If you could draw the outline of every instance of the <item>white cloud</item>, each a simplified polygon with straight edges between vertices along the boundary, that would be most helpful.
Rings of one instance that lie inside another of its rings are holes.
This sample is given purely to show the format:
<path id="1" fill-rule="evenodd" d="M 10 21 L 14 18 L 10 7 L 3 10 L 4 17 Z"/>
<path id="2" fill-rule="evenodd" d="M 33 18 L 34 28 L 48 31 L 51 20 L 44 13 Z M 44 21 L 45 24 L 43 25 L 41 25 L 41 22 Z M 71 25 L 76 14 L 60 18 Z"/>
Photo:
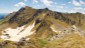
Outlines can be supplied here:
<path id="1" fill-rule="evenodd" d="M 44 5 L 48 6 L 52 6 L 53 1 L 47 0 L 41 0 L 41 3 L 42 1 Z"/>
<path id="2" fill-rule="evenodd" d="M 56 8 L 62 9 L 66 8 L 62 5 L 60 6 L 56 6 Z"/>
<path id="3" fill-rule="evenodd" d="M 80 6 L 85 5 L 85 2 L 81 0 L 77 1 L 78 0 L 70 0 L 72 1 L 67 3 L 71 3 L 76 6 Z"/>
<path id="4" fill-rule="evenodd" d="M 33 3 L 38 3 L 38 0 L 33 0 Z"/>
<path id="5" fill-rule="evenodd" d="M 68 2 L 70 5 L 71 2 L 72 1 Z"/>
<path id="6" fill-rule="evenodd" d="M 76 0 L 72 0 L 72 4 L 74 4 L 76 6 L 81 6 L 82 4 Z"/>
<path id="7" fill-rule="evenodd" d="M 81 0 L 80 1 L 81 4 L 85 4 L 85 2 Z"/>
<path id="8" fill-rule="evenodd" d="M 18 11 L 19 10 L 15 8 L 10 10 L 6 10 L 4 9 L 0 10 L 0 13 L 10 13 Z"/>
<path id="9" fill-rule="evenodd" d="M 24 0 L 26 2 L 29 0 Z"/>
<path id="10" fill-rule="evenodd" d="M 64 9 L 64 6 L 59 6 L 59 8 Z"/>
<path id="11" fill-rule="evenodd" d="M 16 4 L 13 6 L 19 7 L 23 7 L 27 5 L 23 2 L 20 2 Z"/>
<path id="12" fill-rule="evenodd" d="M 67 4 L 60 4 L 64 6 Z"/>
<path id="13" fill-rule="evenodd" d="M 57 4 L 55 1 L 54 4 Z"/>
<path id="14" fill-rule="evenodd" d="M 72 9 L 79 10 L 83 10 L 83 8 L 81 7 L 75 7 Z"/>
<path id="15" fill-rule="evenodd" d="M 36 5 L 39 7 L 41 5 Z"/>
<path id="16" fill-rule="evenodd" d="M 81 7 L 75 7 L 67 12 L 72 13 L 74 13 L 79 12 L 85 14 L 85 9 Z"/>
<path id="17" fill-rule="evenodd" d="M 77 11 L 73 9 L 68 12 L 70 13 L 76 13 Z"/>

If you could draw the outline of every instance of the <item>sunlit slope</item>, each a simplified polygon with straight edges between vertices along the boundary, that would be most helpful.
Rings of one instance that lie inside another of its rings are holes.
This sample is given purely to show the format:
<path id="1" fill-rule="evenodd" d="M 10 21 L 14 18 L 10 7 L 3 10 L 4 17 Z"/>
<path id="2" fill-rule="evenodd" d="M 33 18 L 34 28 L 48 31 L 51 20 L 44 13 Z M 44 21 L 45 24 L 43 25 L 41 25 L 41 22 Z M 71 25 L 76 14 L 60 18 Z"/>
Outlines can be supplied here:
<path id="1" fill-rule="evenodd" d="M 10 48 L 8 47 L 13 48 L 85 48 L 85 40 L 84 42 L 85 38 L 85 31 L 84 33 L 85 27 L 85 20 L 84 22 L 85 15 L 81 13 L 63 13 L 52 11 L 47 8 L 41 9 L 35 9 L 31 7 L 26 6 L 26 7 L 21 8 L 19 11 L 15 12 L 12 13 L 7 16 L 1 21 L 0 22 L 0 36 L 8 35 L 10 35 L 8 36 L 12 38 L 5 38 L 7 39 L 0 38 L 0 44 L 1 48 Z M 6 33 L 5 31 L 6 34 L 3 34 L 3 33 L 6 29 Z M 18 38 L 18 42 L 13 40 L 17 40 Z M 35 32 L 32 33 L 32 30 L 33 31 Z M 32 34 L 30 35 L 29 35 L 31 32 Z M 12 40 L 10 39 L 13 38 Z M 13 35 L 14 33 L 14 37 Z"/>
<path id="2" fill-rule="evenodd" d="M 66 35 L 62 38 L 57 40 L 54 40 L 48 43 L 45 48 L 85 48 L 85 40 L 84 42 L 85 38 L 85 37 L 83 37 L 77 34 L 73 33 L 71 34 Z"/>

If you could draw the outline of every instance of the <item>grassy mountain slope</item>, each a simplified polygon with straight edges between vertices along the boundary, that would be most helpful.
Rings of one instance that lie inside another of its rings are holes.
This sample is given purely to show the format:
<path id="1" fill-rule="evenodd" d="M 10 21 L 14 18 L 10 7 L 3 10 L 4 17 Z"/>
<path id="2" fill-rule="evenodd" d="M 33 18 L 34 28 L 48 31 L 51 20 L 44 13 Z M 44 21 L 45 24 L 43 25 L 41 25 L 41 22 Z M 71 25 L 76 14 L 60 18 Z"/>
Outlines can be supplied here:
<path id="1" fill-rule="evenodd" d="M 34 34 L 30 36 L 25 37 L 28 38 L 28 37 L 32 38 L 28 41 L 23 41 L 23 42 L 21 41 L 17 43 L 18 42 L 6 41 L 2 41 L 0 45 L 1 47 L 2 48 L 10 48 L 8 47 L 13 48 L 85 48 L 85 41 L 84 43 L 85 38 L 84 36 L 77 34 L 83 30 L 85 30 L 85 24 L 84 26 L 85 20 L 84 22 L 85 18 L 85 15 L 80 13 L 63 13 L 52 11 L 47 8 L 41 9 L 35 9 L 27 6 L 23 8 L 22 8 L 17 12 L 12 13 L 10 14 L 6 17 L 5 18 L 3 21 L 0 21 L 0 31 L 1 31 L 9 27 L 12 28 L 16 28 L 24 25 L 28 25 L 33 23 L 35 20 L 35 27 L 31 30 L 36 30 Z M 60 37 L 58 36 L 62 34 L 63 33 L 68 33 L 66 34 L 65 35 L 63 34 L 64 35 Z M 75 29 L 76 28 L 72 26 L 74 25 L 80 30 Z M 51 40 L 50 39 L 54 37 L 57 36 L 55 39 Z M 69 32 L 71 33 L 69 35 L 68 31 Z M 69 27 L 73 27 L 72 29 Z M 85 31 L 83 31 L 82 35 L 84 32 Z M 78 33 L 73 33 L 76 32 Z M 78 31 L 75 31 L 76 30 Z M 57 39 L 58 38 L 60 39 Z"/>

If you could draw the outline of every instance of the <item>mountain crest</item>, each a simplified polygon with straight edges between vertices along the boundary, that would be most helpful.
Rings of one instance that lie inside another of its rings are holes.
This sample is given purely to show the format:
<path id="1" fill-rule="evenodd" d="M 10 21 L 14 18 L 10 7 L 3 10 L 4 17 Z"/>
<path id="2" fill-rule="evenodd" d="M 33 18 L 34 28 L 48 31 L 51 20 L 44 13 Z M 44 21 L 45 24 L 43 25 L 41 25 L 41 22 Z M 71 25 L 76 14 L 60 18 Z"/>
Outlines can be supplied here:
<path id="1" fill-rule="evenodd" d="M 13 15 L 12 14 L 11 18 L 7 21 L 12 23 L 15 22 L 19 25 L 25 24 L 28 23 L 28 22 L 36 19 L 37 20 L 43 20 L 47 17 L 49 17 L 53 18 L 57 20 L 59 20 L 68 24 L 73 25 L 81 25 L 82 23 L 82 26 L 85 22 L 84 19 L 85 21 L 85 15 L 81 13 L 64 13 L 52 11 L 47 8 L 41 9 L 35 9 L 31 7 L 26 6 L 22 8 L 17 12 L 13 14 L 14 13 L 12 13 Z M 11 15 L 11 14 L 10 14 L 10 15 Z"/>

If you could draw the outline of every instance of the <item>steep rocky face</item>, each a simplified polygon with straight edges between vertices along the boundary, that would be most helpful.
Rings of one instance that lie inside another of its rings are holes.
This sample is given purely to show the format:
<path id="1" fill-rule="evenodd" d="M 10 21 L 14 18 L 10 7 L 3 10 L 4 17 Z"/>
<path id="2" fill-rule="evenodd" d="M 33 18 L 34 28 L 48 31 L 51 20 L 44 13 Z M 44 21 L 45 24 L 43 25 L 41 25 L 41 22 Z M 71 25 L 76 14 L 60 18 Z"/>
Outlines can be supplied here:
<path id="1" fill-rule="evenodd" d="M 32 20 L 33 18 L 34 20 L 35 14 L 35 13 L 38 11 L 30 7 L 24 7 L 26 8 L 22 8 L 17 12 L 16 13 L 16 14 L 12 16 L 9 20 L 9 24 L 10 23 L 16 22 L 19 26 L 23 25 L 23 24 L 28 22 Z"/>
<path id="2" fill-rule="evenodd" d="M 85 23 L 84 19 L 85 21 L 85 15 L 81 13 L 72 13 L 70 14 L 63 14 L 63 16 L 65 16 L 70 19 L 74 21 L 79 25 L 83 24 L 84 23 Z"/>

